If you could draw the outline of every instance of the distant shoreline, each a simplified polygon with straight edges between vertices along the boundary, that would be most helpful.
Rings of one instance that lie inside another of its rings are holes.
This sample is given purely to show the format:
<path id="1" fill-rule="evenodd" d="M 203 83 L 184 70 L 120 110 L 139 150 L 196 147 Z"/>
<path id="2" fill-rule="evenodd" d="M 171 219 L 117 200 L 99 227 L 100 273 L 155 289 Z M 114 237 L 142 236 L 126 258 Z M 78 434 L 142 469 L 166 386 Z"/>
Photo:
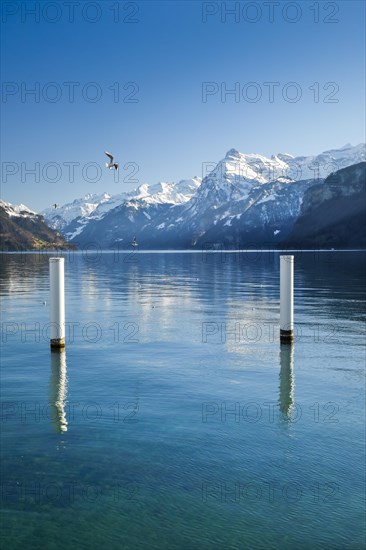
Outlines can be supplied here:
<path id="1" fill-rule="evenodd" d="M 344 249 L 340 248 L 322 249 L 304 249 L 298 248 L 274 249 L 276 248 L 264 249 L 260 248 L 256 249 L 218 249 L 214 250 L 198 249 L 148 249 L 136 251 L 127 249 L 111 249 L 99 250 L 84 248 L 86 249 L 74 249 L 34 250 L 0 250 L 0 254 L 39 254 L 43 255 L 58 254 L 75 253 L 80 255 L 88 251 L 88 253 L 107 254 L 118 253 L 139 255 L 137 254 L 160 253 L 192 253 L 219 254 L 225 253 L 232 254 L 244 252 L 246 253 L 267 252 L 277 253 L 290 252 L 366 252 L 366 248 Z"/>

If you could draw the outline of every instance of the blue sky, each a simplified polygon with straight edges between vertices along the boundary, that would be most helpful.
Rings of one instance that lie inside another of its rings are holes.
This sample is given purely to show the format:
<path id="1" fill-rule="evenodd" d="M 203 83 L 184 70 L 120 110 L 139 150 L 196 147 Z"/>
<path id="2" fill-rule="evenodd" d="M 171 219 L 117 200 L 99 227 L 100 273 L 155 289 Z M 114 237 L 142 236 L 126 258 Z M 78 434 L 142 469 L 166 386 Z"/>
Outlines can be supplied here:
<path id="1" fill-rule="evenodd" d="M 264 2 L 119 2 L 108 1 L 75 3 L 73 19 L 65 2 L 2 2 L 2 198 L 13 203 L 24 203 L 38 211 L 56 202 L 61 204 L 88 193 L 121 193 L 145 182 L 174 181 L 202 174 L 202 163 L 219 161 L 232 146 L 243 152 L 313 154 L 349 143 L 356 144 L 365 141 L 364 113 L 365 71 L 364 1 L 271 3 L 274 11 Z M 121 166 L 118 183 L 113 174 L 104 168 L 104 149 L 114 153 Z M 275 82 L 273 102 L 269 100 L 269 82 Z M 236 7 L 240 10 L 235 15 L 224 12 Z M 25 92 L 32 88 L 38 90 L 36 96 Z M 74 182 L 69 175 L 74 161 Z M 236 87 L 237 95 L 224 93 Z M 36 175 L 26 171 L 36 167 Z M 254 94 L 258 94 L 258 102 L 253 102 Z M 69 93 L 73 86 L 74 99 Z"/>

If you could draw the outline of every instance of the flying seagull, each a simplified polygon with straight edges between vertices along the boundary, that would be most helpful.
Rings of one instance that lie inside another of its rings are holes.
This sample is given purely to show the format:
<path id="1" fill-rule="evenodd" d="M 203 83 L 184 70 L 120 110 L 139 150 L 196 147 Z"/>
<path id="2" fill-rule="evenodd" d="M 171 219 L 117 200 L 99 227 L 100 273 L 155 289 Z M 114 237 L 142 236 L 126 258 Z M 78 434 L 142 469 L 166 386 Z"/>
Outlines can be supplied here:
<path id="1" fill-rule="evenodd" d="M 107 152 L 105 152 L 105 153 L 110 160 L 110 162 L 108 163 L 106 163 L 106 167 L 110 169 L 113 169 L 118 170 L 119 165 L 118 164 L 113 162 L 113 155 Z"/>
<path id="2" fill-rule="evenodd" d="M 53 207 L 56 209 L 58 206 L 59 205 L 55 203 L 54 205 L 53 203 Z"/>

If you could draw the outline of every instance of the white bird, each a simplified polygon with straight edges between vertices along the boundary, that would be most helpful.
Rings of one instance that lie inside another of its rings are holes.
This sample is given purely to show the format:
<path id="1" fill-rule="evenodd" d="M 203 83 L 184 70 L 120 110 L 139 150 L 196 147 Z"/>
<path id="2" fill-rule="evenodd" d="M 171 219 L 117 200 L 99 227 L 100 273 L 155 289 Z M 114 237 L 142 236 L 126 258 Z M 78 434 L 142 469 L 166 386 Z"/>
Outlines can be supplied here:
<path id="1" fill-rule="evenodd" d="M 110 162 L 108 163 L 106 163 L 106 167 L 110 169 L 114 169 L 113 168 L 117 171 L 119 166 L 118 163 L 114 163 L 114 157 L 110 153 L 106 152 L 105 153 L 110 160 Z"/>

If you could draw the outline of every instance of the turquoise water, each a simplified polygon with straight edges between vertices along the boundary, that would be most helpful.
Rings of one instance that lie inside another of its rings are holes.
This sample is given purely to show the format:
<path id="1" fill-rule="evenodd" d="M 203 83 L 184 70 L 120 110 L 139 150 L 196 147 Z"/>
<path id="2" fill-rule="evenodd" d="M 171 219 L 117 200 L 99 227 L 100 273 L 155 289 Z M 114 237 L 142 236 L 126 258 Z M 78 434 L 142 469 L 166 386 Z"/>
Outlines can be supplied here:
<path id="1" fill-rule="evenodd" d="M 71 548 L 154 549 L 356 549 L 364 547 L 365 398 L 365 252 L 321 252 L 295 253 L 295 317 L 297 336 L 293 347 L 279 345 L 279 255 L 270 252 L 234 253 L 147 253 L 95 255 L 91 252 L 65 254 L 67 345 L 65 353 L 50 353 L 48 337 L 49 307 L 48 256 L 44 254 L 1 254 L 2 336 L 1 386 L 2 534 L 3 548 L 52 549 Z"/>

